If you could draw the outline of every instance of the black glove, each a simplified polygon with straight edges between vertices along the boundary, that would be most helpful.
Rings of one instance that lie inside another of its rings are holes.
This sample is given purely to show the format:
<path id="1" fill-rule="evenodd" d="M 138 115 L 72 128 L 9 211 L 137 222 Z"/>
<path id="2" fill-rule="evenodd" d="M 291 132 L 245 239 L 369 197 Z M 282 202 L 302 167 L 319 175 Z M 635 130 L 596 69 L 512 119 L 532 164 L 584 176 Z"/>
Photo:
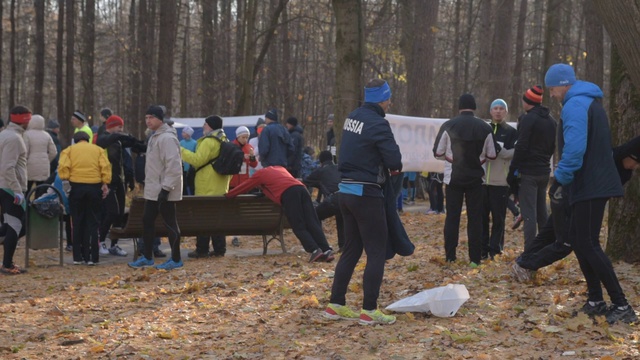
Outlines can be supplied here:
<path id="1" fill-rule="evenodd" d="M 549 188 L 548 194 L 550 198 L 552 201 L 557 200 L 561 200 L 562 198 L 562 184 L 561 184 L 555 180 L 554 180 L 550 187 Z"/>
<path id="2" fill-rule="evenodd" d="M 168 201 L 169 190 L 162 189 L 159 194 L 158 197 L 157 202 L 158 200 L 159 205 L 163 203 Z"/>
<path id="3" fill-rule="evenodd" d="M 131 191 L 133 191 L 135 188 L 135 182 L 133 181 L 128 181 L 127 184 L 128 189 Z"/>
<path id="4" fill-rule="evenodd" d="M 513 169 L 510 169 L 508 173 L 506 181 L 507 181 L 507 183 L 512 190 L 517 189 L 518 185 L 518 179 L 517 170 Z"/>
<path id="5" fill-rule="evenodd" d="M 142 141 L 136 141 L 131 148 L 133 152 L 138 153 L 142 153 L 146 152 L 147 148 L 147 145 Z"/>

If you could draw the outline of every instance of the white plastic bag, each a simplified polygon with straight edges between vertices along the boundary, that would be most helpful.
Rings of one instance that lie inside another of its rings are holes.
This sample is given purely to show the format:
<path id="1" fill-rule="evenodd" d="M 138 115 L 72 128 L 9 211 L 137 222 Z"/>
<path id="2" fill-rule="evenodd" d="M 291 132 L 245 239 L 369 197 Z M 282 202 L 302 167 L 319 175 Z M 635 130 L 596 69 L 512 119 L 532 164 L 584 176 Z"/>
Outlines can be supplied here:
<path id="1" fill-rule="evenodd" d="M 446 286 L 426 290 L 414 295 L 400 300 L 386 307 L 387 310 L 398 312 L 431 312 L 434 316 L 443 317 L 451 317 L 455 315 L 458 310 L 470 297 L 468 292 L 465 286 L 460 284 L 450 284 Z"/>

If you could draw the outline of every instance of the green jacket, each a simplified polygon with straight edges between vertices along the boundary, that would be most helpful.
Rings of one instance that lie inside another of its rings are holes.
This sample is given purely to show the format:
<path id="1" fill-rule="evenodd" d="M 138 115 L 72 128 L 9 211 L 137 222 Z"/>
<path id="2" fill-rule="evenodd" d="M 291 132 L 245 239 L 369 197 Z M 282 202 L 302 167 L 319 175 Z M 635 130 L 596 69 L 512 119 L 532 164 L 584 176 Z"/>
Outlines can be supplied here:
<path id="1" fill-rule="evenodd" d="M 209 163 L 213 159 L 219 155 L 221 146 L 219 142 L 211 137 L 215 137 L 227 142 L 227 137 L 222 129 L 218 129 L 213 131 L 209 134 L 198 139 L 195 153 L 184 148 L 181 148 L 182 161 L 191 164 L 196 170 L 203 167 L 196 172 L 195 181 L 195 195 L 199 195 L 203 196 L 210 195 L 223 195 L 229 191 L 229 183 L 232 176 L 218 174 Z"/>

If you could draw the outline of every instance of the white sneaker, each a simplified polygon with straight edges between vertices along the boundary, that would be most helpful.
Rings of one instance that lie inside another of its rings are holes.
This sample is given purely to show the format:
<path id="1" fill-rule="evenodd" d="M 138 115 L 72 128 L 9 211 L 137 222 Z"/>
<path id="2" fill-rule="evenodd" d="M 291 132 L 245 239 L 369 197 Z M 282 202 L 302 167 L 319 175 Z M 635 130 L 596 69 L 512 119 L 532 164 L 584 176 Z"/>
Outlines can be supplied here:
<path id="1" fill-rule="evenodd" d="M 101 244 L 100 242 L 99 253 L 101 255 L 109 255 L 110 253 L 104 242 L 102 242 Z"/>
<path id="2" fill-rule="evenodd" d="M 122 249 L 117 245 L 115 245 L 109 249 L 109 253 L 112 255 L 119 256 L 127 256 L 127 252 Z"/>

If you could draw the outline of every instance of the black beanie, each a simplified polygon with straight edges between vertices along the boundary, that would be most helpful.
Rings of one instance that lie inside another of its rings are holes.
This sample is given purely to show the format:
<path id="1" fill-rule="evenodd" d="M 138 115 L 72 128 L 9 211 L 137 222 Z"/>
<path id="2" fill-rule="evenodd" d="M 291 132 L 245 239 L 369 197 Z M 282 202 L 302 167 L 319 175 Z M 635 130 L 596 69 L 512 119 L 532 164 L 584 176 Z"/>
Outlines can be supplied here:
<path id="1" fill-rule="evenodd" d="M 321 151 L 318 158 L 320 163 L 322 163 L 333 160 L 333 157 L 330 151 L 326 150 L 322 150 L 324 151 Z"/>
<path id="2" fill-rule="evenodd" d="M 458 104 L 458 109 L 460 110 L 465 109 L 476 110 L 476 105 L 475 98 L 470 94 L 464 94 L 460 96 Z"/>
<path id="3" fill-rule="evenodd" d="M 278 121 L 278 116 L 277 109 L 271 109 L 265 114 L 265 118 L 269 119 L 276 122 Z"/>
<path id="4" fill-rule="evenodd" d="M 213 130 L 221 129 L 223 126 L 223 119 L 220 117 L 216 115 L 211 115 L 205 119 L 205 121 L 209 127 Z"/>
<path id="5" fill-rule="evenodd" d="M 156 105 L 151 105 L 146 112 L 146 115 L 151 115 L 162 121 L 164 120 L 164 112 L 160 106 Z"/>
<path id="6" fill-rule="evenodd" d="M 79 120 L 83 122 L 86 122 L 86 116 L 81 112 L 77 110 L 73 113 L 73 115 L 72 116 Z"/>
<path id="7" fill-rule="evenodd" d="M 105 119 L 108 119 L 114 113 L 108 108 L 103 108 L 100 112 L 101 116 Z"/>
<path id="8" fill-rule="evenodd" d="M 298 125 L 298 119 L 294 117 L 289 117 L 286 122 L 286 123 L 291 125 L 295 127 L 296 126 Z"/>

